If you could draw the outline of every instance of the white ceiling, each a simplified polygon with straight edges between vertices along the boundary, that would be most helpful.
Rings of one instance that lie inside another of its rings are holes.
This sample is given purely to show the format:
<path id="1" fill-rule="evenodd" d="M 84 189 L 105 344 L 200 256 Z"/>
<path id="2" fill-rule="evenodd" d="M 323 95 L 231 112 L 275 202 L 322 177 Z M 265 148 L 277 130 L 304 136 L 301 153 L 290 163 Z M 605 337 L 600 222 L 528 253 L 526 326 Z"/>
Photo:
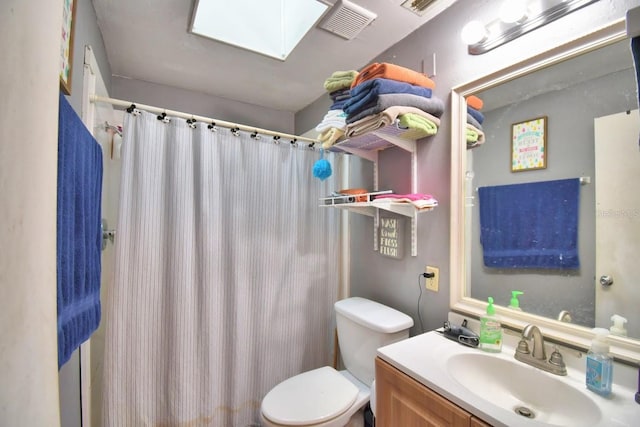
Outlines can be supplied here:
<path id="1" fill-rule="evenodd" d="M 356 4 L 377 14 L 377 19 L 352 40 L 346 40 L 314 26 L 284 62 L 195 35 L 188 32 L 195 0 L 93 0 L 98 20 L 113 75 L 177 87 L 284 111 L 297 112 L 324 94 L 323 82 L 333 71 L 360 69 L 368 64 L 380 54 L 411 33 L 457 0 L 437 0 L 422 17 L 402 7 L 403 0 L 351 0 Z M 242 17 L 228 17 L 237 20 L 238 31 L 242 31 Z M 325 2 L 334 5 L 335 0 Z"/>

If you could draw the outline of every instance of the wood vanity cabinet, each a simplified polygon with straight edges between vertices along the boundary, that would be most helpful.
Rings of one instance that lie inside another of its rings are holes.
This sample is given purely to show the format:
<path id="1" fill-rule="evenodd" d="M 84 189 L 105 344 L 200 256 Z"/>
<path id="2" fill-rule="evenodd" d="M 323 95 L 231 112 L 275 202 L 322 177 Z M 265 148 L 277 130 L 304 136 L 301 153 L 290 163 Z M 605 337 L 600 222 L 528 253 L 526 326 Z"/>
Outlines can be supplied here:
<path id="1" fill-rule="evenodd" d="M 376 380 L 376 414 L 375 423 L 376 427 L 490 427 L 490 425 L 475 417 L 469 413 L 394 367 L 380 358 L 376 358 L 375 374 Z"/>

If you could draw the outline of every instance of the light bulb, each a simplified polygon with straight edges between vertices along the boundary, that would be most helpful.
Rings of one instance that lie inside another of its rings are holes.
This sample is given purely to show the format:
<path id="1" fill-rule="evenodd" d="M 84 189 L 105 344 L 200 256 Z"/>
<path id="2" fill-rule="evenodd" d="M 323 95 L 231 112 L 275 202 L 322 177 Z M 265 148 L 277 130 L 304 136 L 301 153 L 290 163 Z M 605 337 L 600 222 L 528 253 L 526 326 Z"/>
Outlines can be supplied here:
<path id="1" fill-rule="evenodd" d="M 462 28 L 461 35 L 462 40 L 468 45 L 479 43 L 485 40 L 487 36 L 487 31 L 484 25 L 480 21 L 474 20 L 469 22 Z"/>
<path id="2" fill-rule="evenodd" d="M 527 5 L 525 0 L 505 0 L 502 4 L 499 11 L 500 20 L 506 23 L 514 23 L 522 21 L 526 19 L 527 13 Z"/>

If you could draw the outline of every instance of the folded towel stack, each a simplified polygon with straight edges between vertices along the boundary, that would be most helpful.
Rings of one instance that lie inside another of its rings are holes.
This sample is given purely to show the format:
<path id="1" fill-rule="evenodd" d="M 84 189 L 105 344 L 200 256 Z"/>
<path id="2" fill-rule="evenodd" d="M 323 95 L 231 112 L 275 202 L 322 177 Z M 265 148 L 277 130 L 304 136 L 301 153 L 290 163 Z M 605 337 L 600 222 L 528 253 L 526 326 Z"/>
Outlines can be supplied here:
<path id="1" fill-rule="evenodd" d="M 421 87 L 398 81 L 380 78 L 366 81 L 351 89 L 351 97 L 345 103 L 343 109 L 348 114 L 347 123 L 352 122 L 361 117 L 361 113 L 375 106 L 381 95 L 395 95 L 393 101 L 398 105 L 403 105 L 429 108 L 425 101 L 431 99 L 432 93 L 431 89 Z M 429 113 L 441 115 L 444 110 L 444 105 L 440 102 L 441 106 L 434 104 L 434 110 Z M 424 106 L 418 103 L 425 102 Z M 412 95 L 408 97 L 404 96 Z"/>
<path id="2" fill-rule="evenodd" d="M 351 97 L 344 103 L 343 108 L 347 115 L 346 119 L 347 127 L 345 131 L 346 138 L 353 137 L 390 124 L 395 123 L 409 131 L 402 136 L 409 138 L 417 139 L 435 134 L 440 124 L 440 118 L 444 112 L 444 103 L 432 94 L 435 87 L 435 82 L 423 74 L 394 64 L 384 63 L 373 63 L 363 69 L 353 83 L 351 87 Z M 411 114 L 411 116 L 403 118 L 404 114 Z"/>
<path id="3" fill-rule="evenodd" d="M 346 114 L 343 110 L 344 105 L 350 97 L 350 87 L 359 74 L 358 71 L 352 70 L 346 71 L 336 71 L 324 81 L 324 87 L 333 102 L 324 118 L 315 128 L 320 134 L 318 138 L 322 143 L 322 147 L 326 149 L 332 146 L 337 140 L 343 136 L 346 126 Z"/>
<path id="4" fill-rule="evenodd" d="M 485 143 L 485 135 L 483 131 L 482 124 L 484 120 L 484 116 L 480 111 L 483 107 L 483 101 L 478 97 L 474 95 L 466 96 L 467 110 L 466 139 L 467 143 L 467 148 L 473 148 Z"/>
<path id="5" fill-rule="evenodd" d="M 398 122 L 398 126 L 403 123 L 408 132 L 413 132 L 413 135 L 406 134 L 405 137 L 416 139 L 436 134 L 437 130 L 440 125 L 440 119 L 415 107 L 408 107 L 398 105 L 391 106 L 378 113 L 368 115 L 354 122 L 347 125 L 345 132 L 345 137 L 350 138 L 368 133 Z M 413 114 L 409 117 L 403 117 L 408 114 Z"/>

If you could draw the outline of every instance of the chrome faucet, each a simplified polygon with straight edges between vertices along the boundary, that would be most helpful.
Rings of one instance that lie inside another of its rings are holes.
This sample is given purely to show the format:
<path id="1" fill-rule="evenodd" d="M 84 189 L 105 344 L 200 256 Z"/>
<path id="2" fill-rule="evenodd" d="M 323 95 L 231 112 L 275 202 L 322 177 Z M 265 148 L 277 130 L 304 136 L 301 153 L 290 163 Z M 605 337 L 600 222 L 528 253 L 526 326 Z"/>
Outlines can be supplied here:
<path id="1" fill-rule="evenodd" d="M 566 367 L 561 354 L 556 347 L 552 353 L 548 360 L 547 359 L 543 334 L 538 327 L 529 323 L 522 331 L 522 337 L 517 347 L 514 355 L 515 359 L 548 372 L 558 375 L 567 375 Z M 532 337 L 531 350 L 529 348 L 529 341 Z"/>

